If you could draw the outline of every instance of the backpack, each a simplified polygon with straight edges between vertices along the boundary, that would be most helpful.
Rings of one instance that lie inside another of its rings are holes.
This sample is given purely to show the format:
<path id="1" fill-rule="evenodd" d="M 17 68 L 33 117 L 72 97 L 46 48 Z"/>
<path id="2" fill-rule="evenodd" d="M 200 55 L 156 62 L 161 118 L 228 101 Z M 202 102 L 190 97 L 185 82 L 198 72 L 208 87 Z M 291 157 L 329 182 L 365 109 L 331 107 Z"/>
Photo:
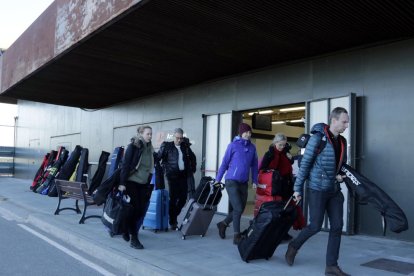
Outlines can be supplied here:
<path id="1" fill-rule="evenodd" d="M 296 142 L 296 145 L 300 148 L 306 148 L 306 146 L 311 136 L 310 134 L 302 134 L 298 139 Z M 319 136 L 321 139 L 321 141 L 317 150 L 317 154 L 319 154 L 322 152 L 326 145 L 327 141 L 326 137 L 321 134 L 322 133 L 317 132 L 317 133 L 313 134 Z"/>
<path id="2" fill-rule="evenodd" d="M 310 134 L 302 134 L 298 139 L 296 142 L 296 145 L 300 148 L 306 148 L 306 146 L 311 136 Z M 317 135 L 320 136 L 321 140 L 321 141 L 317 150 L 316 151 L 317 155 L 319 155 L 324 149 L 326 145 L 327 141 L 326 137 L 321 134 L 321 133 L 318 132 L 313 135 Z M 299 156 L 298 161 L 298 167 L 300 167 L 303 154 Z"/>

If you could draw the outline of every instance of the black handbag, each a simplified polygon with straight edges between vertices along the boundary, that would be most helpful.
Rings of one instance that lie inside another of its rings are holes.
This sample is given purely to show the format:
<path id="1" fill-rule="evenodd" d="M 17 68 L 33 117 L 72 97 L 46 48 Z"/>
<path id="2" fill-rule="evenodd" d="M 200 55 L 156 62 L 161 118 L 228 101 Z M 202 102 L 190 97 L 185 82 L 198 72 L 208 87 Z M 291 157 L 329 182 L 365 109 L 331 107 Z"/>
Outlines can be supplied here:
<path id="1" fill-rule="evenodd" d="M 126 229 L 127 220 L 132 209 L 132 205 L 129 202 L 129 197 L 126 196 L 119 192 L 120 193 L 110 193 L 107 198 L 103 211 L 103 215 L 102 215 L 101 219 L 103 223 L 109 230 L 111 235 L 116 235 L 124 233 Z"/>
<path id="2" fill-rule="evenodd" d="M 288 199 L 293 193 L 293 180 L 292 180 L 290 175 L 282 176 L 281 176 L 279 171 L 274 169 L 272 177 L 272 196 L 282 196 L 283 199 Z"/>

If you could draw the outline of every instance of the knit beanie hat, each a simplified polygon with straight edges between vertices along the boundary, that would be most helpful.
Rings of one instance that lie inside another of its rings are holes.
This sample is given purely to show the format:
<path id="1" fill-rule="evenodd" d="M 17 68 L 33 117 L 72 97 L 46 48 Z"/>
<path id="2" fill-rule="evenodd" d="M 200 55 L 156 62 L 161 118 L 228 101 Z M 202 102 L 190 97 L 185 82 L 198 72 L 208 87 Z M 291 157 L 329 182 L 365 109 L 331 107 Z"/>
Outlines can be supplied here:
<path id="1" fill-rule="evenodd" d="M 248 131 L 252 132 L 252 130 L 250 126 L 248 124 L 244 123 L 240 123 L 239 128 L 239 134 L 241 137 L 243 133 Z"/>

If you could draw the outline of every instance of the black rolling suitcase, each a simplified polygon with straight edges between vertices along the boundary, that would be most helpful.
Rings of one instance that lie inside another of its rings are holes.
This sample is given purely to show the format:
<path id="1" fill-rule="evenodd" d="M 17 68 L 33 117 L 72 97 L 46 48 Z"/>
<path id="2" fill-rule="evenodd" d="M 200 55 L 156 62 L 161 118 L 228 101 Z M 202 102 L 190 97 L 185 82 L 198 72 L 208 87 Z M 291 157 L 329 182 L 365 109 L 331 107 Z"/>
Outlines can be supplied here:
<path id="1" fill-rule="evenodd" d="M 291 198 L 287 203 L 280 201 L 272 201 L 263 203 L 257 215 L 250 226 L 242 234 L 242 239 L 238 245 L 238 249 L 241 257 L 245 262 L 256 259 L 268 259 L 273 256 L 275 250 L 291 227 L 297 216 L 295 205 L 290 205 Z"/>

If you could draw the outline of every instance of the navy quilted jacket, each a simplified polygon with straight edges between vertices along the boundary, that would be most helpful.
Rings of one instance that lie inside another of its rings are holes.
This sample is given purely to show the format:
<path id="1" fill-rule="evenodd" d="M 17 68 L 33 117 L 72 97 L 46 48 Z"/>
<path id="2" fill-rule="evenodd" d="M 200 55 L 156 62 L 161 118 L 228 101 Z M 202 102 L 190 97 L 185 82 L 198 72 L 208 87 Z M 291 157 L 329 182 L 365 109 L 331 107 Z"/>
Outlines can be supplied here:
<path id="1" fill-rule="evenodd" d="M 340 154 L 339 169 L 336 165 L 336 161 L 334 148 L 330 140 L 328 132 L 329 126 L 323 123 L 318 123 L 313 126 L 311 130 L 312 135 L 307 143 L 305 152 L 301 162 L 299 173 L 297 175 L 294 187 L 295 191 L 303 195 L 304 182 L 308 179 L 308 188 L 319 191 L 333 191 L 337 188 L 336 177 L 342 164 L 346 162 L 347 159 L 346 150 L 347 145 L 345 137 L 339 135 L 340 147 L 341 147 Z M 319 146 L 322 140 L 326 141 L 326 145 L 319 154 Z"/>

